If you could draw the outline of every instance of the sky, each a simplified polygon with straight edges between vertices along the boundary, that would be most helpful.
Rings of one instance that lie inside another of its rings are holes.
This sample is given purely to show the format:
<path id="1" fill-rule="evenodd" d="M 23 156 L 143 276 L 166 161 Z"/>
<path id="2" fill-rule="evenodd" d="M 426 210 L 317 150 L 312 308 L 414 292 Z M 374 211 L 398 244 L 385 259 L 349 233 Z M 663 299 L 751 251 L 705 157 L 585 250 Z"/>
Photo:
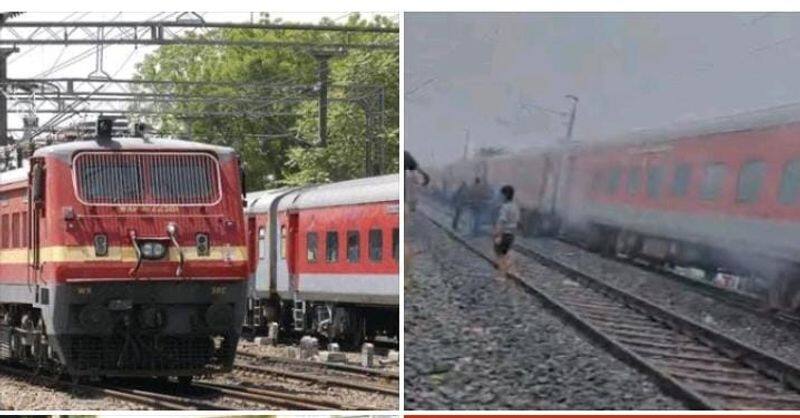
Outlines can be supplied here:
<path id="1" fill-rule="evenodd" d="M 579 97 L 573 139 L 580 142 L 600 141 L 638 129 L 667 127 L 685 121 L 698 120 L 800 102 L 800 13 L 779 13 L 406 13 L 404 19 L 404 138 L 406 148 L 425 164 L 439 165 L 464 157 L 465 139 L 469 135 L 469 153 L 480 147 L 497 146 L 512 150 L 539 146 L 564 139 L 571 102 L 564 97 L 569 94 Z"/>
<path id="2" fill-rule="evenodd" d="M 20 52 L 11 55 L 8 60 L 8 74 L 9 78 L 44 77 L 54 78 L 63 77 L 85 78 L 96 69 L 96 53 L 93 52 L 71 65 L 66 65 L 75 57 L 88 50 L 94 51 L 95 46 L 79 45 L 66 47 L 60 46 L 43 46 L 19 45 Z M 93 13 L 75 12 L 73 13 L 26 13 L 13 19 L 18 21 L 134 21 L 175 19 L 181 12 L 123 13 L 111 13 L 101 12 Z M 115 78 L 131 78 L 135 71 L 135 65 L 149 53 L 153 52 L 157 47 L 151 46 L 114 45 L 103 49 L 103 70 Z M 328 17 L 338 22 L 346 21 L 349 12 L 309 13 L 270 13 L 271 18 L 290 22 L 317 23 L 324 17 Z M 252 19 L 259 20 L 260 12 L 248 13 L 197 12 L 208 22 L 231 22 L 248 23 Z M 9 128 L 18 128 L 22 126 L 21 115 L 11 114 L 9 118 Z M 41 127 L 51 114 L 43 114 L 39 116 Z M 370 18 L 374 13 L 362 13 L 363 17 Z M 8 34 L 0 31 L 2 38 L 10 38 Z M 22 105 L 9 102 L 9 108 Z"/>

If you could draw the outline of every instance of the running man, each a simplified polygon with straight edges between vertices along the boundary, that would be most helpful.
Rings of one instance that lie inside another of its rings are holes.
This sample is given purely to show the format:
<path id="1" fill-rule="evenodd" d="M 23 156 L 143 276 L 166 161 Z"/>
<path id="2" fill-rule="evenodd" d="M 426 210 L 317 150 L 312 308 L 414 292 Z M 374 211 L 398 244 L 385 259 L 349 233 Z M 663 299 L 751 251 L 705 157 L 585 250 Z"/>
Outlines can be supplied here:
<path id="1" fill-rule="evenodd" d="M 494 243 L 494 250 L 497 257 L 497 264 L 498 274 L 497 279 L 501 280 L 506 278 L 510 265 L 509 252 L 514 240 L 520 217 L 520 210 L 513 200 L 514 196 L 514 188 L 510 185 L 504 185 L 500 191 L 503 199 L 503 203 L 500 208 L 497 220 L 494 226 L 494 231 L 493 235 Z"/>

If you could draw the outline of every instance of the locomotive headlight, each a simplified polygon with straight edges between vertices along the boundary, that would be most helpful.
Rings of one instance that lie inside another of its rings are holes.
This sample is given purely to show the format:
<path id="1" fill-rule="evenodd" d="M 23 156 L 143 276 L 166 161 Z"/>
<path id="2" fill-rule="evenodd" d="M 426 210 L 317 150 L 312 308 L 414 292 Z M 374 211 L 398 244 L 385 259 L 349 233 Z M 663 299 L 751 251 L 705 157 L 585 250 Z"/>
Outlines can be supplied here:
<path id="1" fill-rule="evenodd" d="M 162 258 L 165 254 L 165 247 L 162 243 L 156 242 L 152 244 L 153 246 L 153 258 Z"/>
<path id="2" fill-rule="evenodd" d="M 146 258 L 153 258 L 154 256 L 154 244 L 151 242 L 145 242 L 141 247 L 142 255 Z"/>
<path id="3" fill-rule="evenodd" d="M 93 241 L 94 243 L 95 255 L 99 257 L 108 255 L 108 240 L 106 234 L 96 234 Z"/>
<path id="4" fill-rule="evenodd" d="M 208 234 L 202 233 L 198 233 L 196 236 L 196 244 L 197 252 L 198 256 L 208 256 L 210 252 L 210 247 Z"/>

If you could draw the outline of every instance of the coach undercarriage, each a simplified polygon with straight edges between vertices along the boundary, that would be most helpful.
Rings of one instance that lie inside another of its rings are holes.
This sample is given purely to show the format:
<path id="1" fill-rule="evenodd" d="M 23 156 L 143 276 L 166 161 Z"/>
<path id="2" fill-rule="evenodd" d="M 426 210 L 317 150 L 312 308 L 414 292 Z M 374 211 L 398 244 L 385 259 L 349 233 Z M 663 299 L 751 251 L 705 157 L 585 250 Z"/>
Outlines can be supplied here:
<path id="1" fill-rule="evenodd" d="M 792 312 L 800 312 L 800 265 L 758 255 L 753 252 L 734 251 L 717 247 L 645 234 L 612 226 L 594 223 L 578 231 L 571 231 L 566 234 L 568 239 L 580 243 L 590 250 L 608 256 L 625 258 L 662 268 L 688 267 L 703 271 L 703 280 L 713 281 L 719 273 L 732 277 L 736 280 L 717 284 L 762 297 L 765 309 L 776 309 Z"/>
<path id="2" fill-rule="evenodd" d="M 373 306 L 341 303 L 306 301 L 299 301 L 284 303 L 275 299 L 250 299 L 246 324 L 262 334 L 271 322 L 279 323 L 282 330 L 288 330 L 298 335 L 311 334 L 322 338 L 327 341 L 340 343 L 350 348 L 356 348 L 365 341 L 373 341 L 377 337 L 398 338 L 399 315 L 397 308 L 382 306 Z"/>

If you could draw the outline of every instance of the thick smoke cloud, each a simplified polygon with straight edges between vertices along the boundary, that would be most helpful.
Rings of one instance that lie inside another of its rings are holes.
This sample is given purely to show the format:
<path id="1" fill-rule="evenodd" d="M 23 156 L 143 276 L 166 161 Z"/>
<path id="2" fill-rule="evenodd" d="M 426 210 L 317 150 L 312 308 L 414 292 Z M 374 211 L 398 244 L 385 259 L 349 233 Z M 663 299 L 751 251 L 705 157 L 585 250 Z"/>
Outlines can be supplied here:
<path id="1" fill-rule="evenodd" d="M 701 119 L 800 101 L 800 14 L 763 13 L 649 14 L 582 13 L 576 14 L 531 13 L 457 14 L 408 13 L 405 17 L 405 144 L 426 165 L 440 165 L 463 156 L 465 129 L 469 129 L 471 149 L 489 145 L 517 149 L 545 144 L 564 136 L 566 119 L 541 110 L 541 106 L 565 112 L 570 104 L 563 96 L 572 93 L 580 97 L 574 140 L 586 142 L 600 140 L 636 129 L 662 127 L 685 120 Z"/>

